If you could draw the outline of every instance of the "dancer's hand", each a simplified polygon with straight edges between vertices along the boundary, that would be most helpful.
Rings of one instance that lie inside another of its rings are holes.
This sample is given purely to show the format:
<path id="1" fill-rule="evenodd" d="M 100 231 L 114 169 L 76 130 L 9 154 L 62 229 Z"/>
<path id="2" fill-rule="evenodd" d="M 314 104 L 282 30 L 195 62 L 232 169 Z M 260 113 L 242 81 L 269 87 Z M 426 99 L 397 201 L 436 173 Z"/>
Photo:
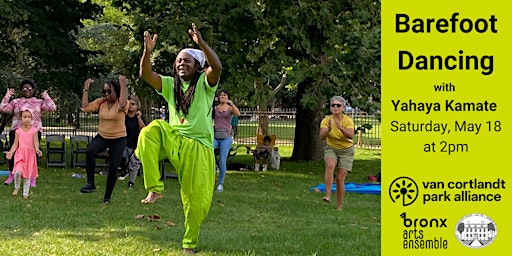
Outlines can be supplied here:
<path id="1" fill-rule="evenodd" d="M 152 52 L 156 44 L 156 41 L 158 37 L 158 35 L 156 34 L 151 35 L 149 31 L 145 31 L 144 34 L 144 50 L 149 52 L 150 53 Z"/>
<path id="2" fill-rule="evenodd" d="M 203 42 L 203 39 L 200 32 L 199 31 L 196 26 L 195 23 L 192 23 L 192 29 L 189 29 L 188 32 L 192 38 L 195 43 L 199 45 Z"/>
<path id="3" fill-rule="evenodd" d="M 84 83 L 84 90 L 89 90 L 90 86 L 91 83 L 95 81 L 91 78 L 88 78 Z"/>

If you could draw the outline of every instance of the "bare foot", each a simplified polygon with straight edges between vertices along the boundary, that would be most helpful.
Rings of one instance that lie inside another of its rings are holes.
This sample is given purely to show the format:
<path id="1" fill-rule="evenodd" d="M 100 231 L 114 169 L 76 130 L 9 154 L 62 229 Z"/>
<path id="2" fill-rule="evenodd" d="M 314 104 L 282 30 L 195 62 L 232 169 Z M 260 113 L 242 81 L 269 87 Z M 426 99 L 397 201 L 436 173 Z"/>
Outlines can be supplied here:
<path id="1" fill-rule="evenodd" d="M 13 193 L 11 194 L 14 196 L 18 195 L 19 189 L 14 189 Z"/>
<path id="2" fill-rule="evenodd" d="M 326 197 L 324 197 L 323 196 L 322 201 L 329 203 L 330 201 L 330 199 Z"/>
<path id="3" fill-rule="evenodd" d="M 146 204 L 151 204 L 155 203 L 155 202 L 163 197 L 163 195 L 155 192 L 149 192 L 149 193 L 146 198 L 141 200 L 141 203 Z"/>

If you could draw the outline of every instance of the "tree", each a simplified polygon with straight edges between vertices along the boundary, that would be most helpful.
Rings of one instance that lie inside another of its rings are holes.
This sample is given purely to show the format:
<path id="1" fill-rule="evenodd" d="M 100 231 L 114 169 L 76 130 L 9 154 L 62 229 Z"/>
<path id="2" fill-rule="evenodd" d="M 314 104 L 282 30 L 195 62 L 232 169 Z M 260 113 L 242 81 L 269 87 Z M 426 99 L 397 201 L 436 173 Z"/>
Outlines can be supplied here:
<path id="1" fill-rule="evenodd" d="M 298 34 L 302 36 L 300 45 L 296 45 L 292 54 L 301 60 L 298 71 L 303 78 L 297 85 L 297 113 L 294 147 L 291 159 L 296 160 L 317 160 L 322 158 L 323 152 L 322 148 L 323 144 L 319 139 L 319 125 L 324 113 L 324 107 L 330 97 L 336 95 L 341 95 L 362 108 L 369 110 L 375 110 L 380 102 L 372 102 L 368 99 L 376 98 L 380 99 L 380 3 L 366 0 L 350 0 L 333 3 L 321 1 L 317 2 L 310 2 L 302 8 L 295 10 L 300 14 L 295 16 L 289 16 L 290 22 L 297 24 Z"/>
<path id="2" fill-rule="evenodd" d="M 269 100 L 275 95 L 276 90 L 283 87 L 296 90 L 296 102 L 298 110 L 294 151 L 292 155 L 292 160 L 306 160 L 321 159 L 322 155 L 321 142 L 318 136 L 319 123 L 323 116 L 325 103 L 333 94 L 342 95 L 360 108 L 377 109 L 380 96 L 380 3 L 367 0 L 323 1 L 308 0 L 298 1 L 251 1 L 247 0 L 191 1 L 160 1 L 151 3 L 141 0 L 113 1 L 134 13 L 134 29 L 139 36 L 144 30 L 151 29 L 159 35 L 160 44 L 153 54 L 154 62 L 154 69 L 162 73 L 170 74 L 173 61 L 178 51 L 185 46 L 196 47 L 189 38 L 186 32 L 192 22 L 196 23 L 203 36 L 216 51 L 224 66 L 221 82 L 221 86 L 228 89 L 239 98 L 265 109 Z M 266 133 L 264 119 L 260 124 L 260 133 Z"/>
<path id="3" fill-rule="evenodd" d="M 156 4 L 149 7 L 145 1 L 131 0 L 133 1 L 115 1 L 120 5 L 127 2 L 130 6 L 126 8 L 142 12 L 135 16 L 135 23 L 139 28 L 141 35 L 143 30 L 149 28 L 158 33 L 160 40 L 167 40 L 154 51 L 155 62 L 154 68 L 160 72 L 170 74 L 169 67 L 178 51 L 185 46 L 195 47 L 188 38 L 186 31 L 193 21 L 197 24 L 203 36 L 216 51 L 223 63 L 224 69 L 220 86 L 229 89 L 238 99 L 259 106 L 259 110 L 266 111 L 268 104 L 275 96 L 278 91 L 285 86 L 286 78 L 293 60 L 285 55 L 282 50 L 285 46 L 279 41 L 276 32 L 276 21 L 279 16 L 279 9 L 260 2 L 227 0 L 213 4 L 203 1 L 188 2 L 184 3 L 172 1 L 160 5 Z M 254 133 L 267 134 L 268 126 L 268 115 L 260 115 L 258 130 Z M 168 17 L 172 17 L 171 23 Z"/>
<path id="4" fill-rule="evenodd" d="M 22 79 L 33 79 L 40 90 L 48 89 L 53 96 L 59 102 L 63 102 L 70 98 L 69 96 L 81 90 L 81 85 L 76 81 L 81 81 L 86 73 L 94 73 L 94 68 L 85 65 L 84 51 L 80 50 L 70 32 L 76 30 L 81 24 L 79 20 L 90 17 L 100 10 L 88 1 L 50 1 L 21 0 L 17 1 L 1 1 L 0 6 L 2 12 L 0 38 L 0 55 L 3 61 L 1 65 L 1 91 L 5 91 L 7 86 L 16 87 Z M 3 123 L 1 128 L 6 125 Z"/>
<path id="5" fill-rule="evenodd" d="M 92 19 L 88 19 L 83 21 L 84 26 L 74 35 L 81 48 L 92 53 L 88 55 L 88 64 L 94 66 L 106 66 L 105 72 L 100 74 L 97 80 L 101 83 L 104 80 L 117 79 L 119 74 L 126 75 L 129 82 L 129 90 L 130 94 L 136 94 L 141 102 L 142 107 L 145 109 L 155 104 L 152 99 L 155 93 L 149 87 L 135 86 L 139 83 L 138 71 L 139 67 L 136 59 L 140 57 L 142 47 L 139 41 L 136 40 L 139 36 L 135 34 L 133 27 L 133 16 L 124 8 L 119 8 L 113 5 L 111 0 L 93 0 L 103 8 L 103 12 Z M 99 88 L 89 93 L 101 97 Z"/>
<path id="6" fill-rule="evenodd" d="M 42 85 L 48 88 L 65 88 L 72 84 L 76 83 L 78 77 L 82 78 L 84 73 L 90 72 L 94 69 L 85 65 L 85 59 L 84 52 L 78 46 L 70 32 L 76 31 L 77 27 L 81 26 L 80 20 L 86 18 L 90 17 L 100 10 L 96 6 L 88 1 L 66 1 L 62 2 L 48 1 L 22 0 L 15 3 L 26 15 L 23 19 L 13 23 L 13 29 L 23 29 L 27 33 L 19 41 L 20 47 L 28 51 L 26 58 L 18 61 L 29 61 L 32 66 L 26 66 L 24 71 L 30 75 L 37 81 L 38 85 Z"/>

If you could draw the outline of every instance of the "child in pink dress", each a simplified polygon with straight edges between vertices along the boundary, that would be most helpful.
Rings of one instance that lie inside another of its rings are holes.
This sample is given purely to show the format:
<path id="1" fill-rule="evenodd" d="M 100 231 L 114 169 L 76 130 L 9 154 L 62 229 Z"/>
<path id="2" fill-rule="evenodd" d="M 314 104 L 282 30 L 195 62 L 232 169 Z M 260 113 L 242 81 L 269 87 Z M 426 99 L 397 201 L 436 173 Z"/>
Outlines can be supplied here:
<path id="1" fill-rule="evenodd" d="M 39 148 L 39 142 L 37 134 L 38 130 L 32 126 L 32 114 L 30 110 L 23 108 L 20 114 L 21 118 L 21 127 L 16 130 L 14 142 L 10 150 L 6 154 L 6 158 L 10 160 L 15 152 L 13 173 L 14 177 L 15 188 L 12 195 L 17 195 L 20 188 L 21 178 L 24 178 L 23 195 L 24 198 L 28 198 L 30 187 L 30 179 L 38 177 L 38 171 L 36 155 L 42 156 L 42 152 Z"/>
<path id="2" fill-rule="evenodd" d="M 23 80 L 20 84 L 19 91 L 20 97 L 11 99 L 16 92 L 13 88 L 8 88 L 5 96 L 1 99 L 0 106 L 0 113 L 13 114 L 11 127 L 8 134 L 10 146 L 14 143 L 15 134 L 15 130 L 21 127 L 21 110 L 25 108 L 30 109 L 32 114 L 32 124 L 38 131 L 38 138 L 40 142 L 43 129 L 41 116 L 43 112 L 51 112 L 56 110 L 56 105 L 53 100 L 48 94 L 47 91 L 43 91 L 40 98 L 35 97 L 35 84 L 29 80 Z M 14 165 L 14 159 L 10 159 L 8 166 L 11 173 L 8 178 L 4 181 L 4 185 L 10 185 L 14 179 L 12 172 Z M 35 178 L 31 180 L 31 187 L 36 187 L 36 180 Z"/>

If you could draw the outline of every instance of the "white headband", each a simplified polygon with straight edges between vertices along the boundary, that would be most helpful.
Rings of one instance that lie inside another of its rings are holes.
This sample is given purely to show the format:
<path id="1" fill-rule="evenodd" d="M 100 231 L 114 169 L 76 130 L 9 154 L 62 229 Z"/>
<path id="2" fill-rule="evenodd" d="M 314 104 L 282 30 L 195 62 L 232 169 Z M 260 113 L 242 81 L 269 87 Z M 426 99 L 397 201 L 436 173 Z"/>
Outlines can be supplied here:
<path id="1" fill-rule="evenodd" d="M 203 68 L 205 64 L 206 60 L 206 58 L 204 52 L 200 50 L 191 48 L 186 48 L 182 50 L 181 49 L 180 53 L 184 52 L 190 55 L 196 60 L 199 62 L 201 68 Z"/>

